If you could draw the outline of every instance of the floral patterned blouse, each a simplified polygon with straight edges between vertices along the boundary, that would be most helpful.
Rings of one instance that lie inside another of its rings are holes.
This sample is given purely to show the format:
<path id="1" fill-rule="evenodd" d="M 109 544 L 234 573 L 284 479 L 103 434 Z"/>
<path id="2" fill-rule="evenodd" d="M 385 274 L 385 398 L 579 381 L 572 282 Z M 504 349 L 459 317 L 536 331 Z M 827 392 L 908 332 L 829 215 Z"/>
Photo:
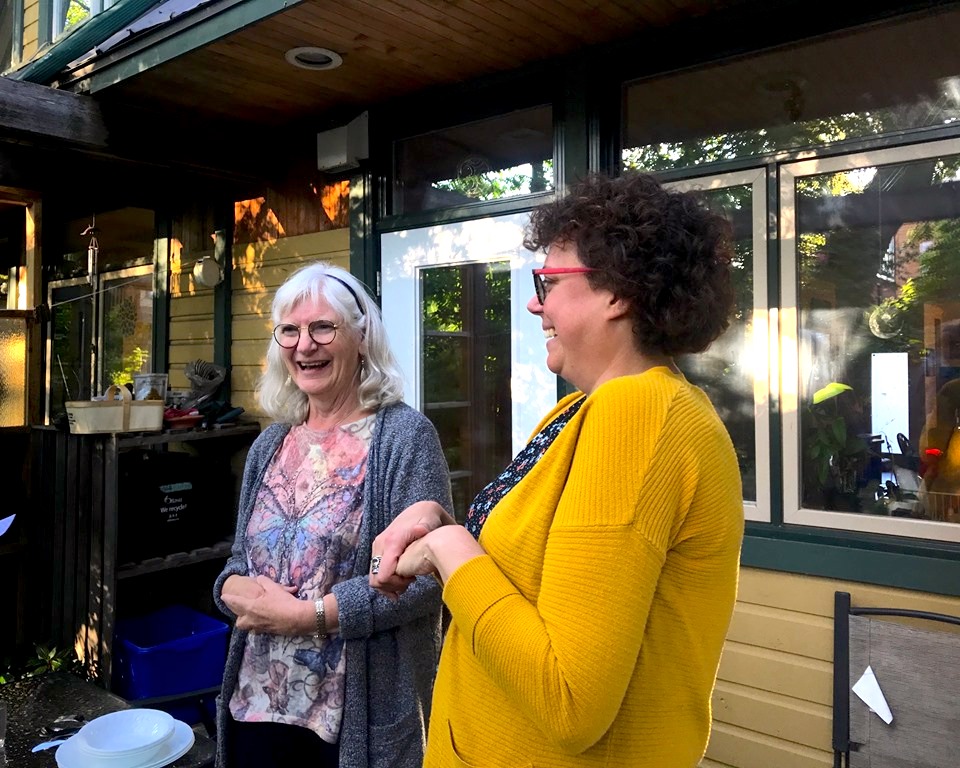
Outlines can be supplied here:
<path id="1" fill-rule="evenodd" d="M 297 586 L 299 598 L 312 602 L 331 590 L 332 585 L 349 577 L 352 571 L 362 515 L 362 491 L 375 416 L 369 416 L 353 423 L 318 432 L 302 424 L 291 429 L 266 471 L 246 533 L 249 576 L 263 575 L 280 584 Z M 323 640 L 311 635 L 291 637 L 258 633 L 248 634 L 237 687 L 230 702 L 230 712 L 237 721 L 296 724 L 311 729 L 327 742 L 337 742 L 342 718 L 346 663 L 343 640 L 335 634 Z"/>
<path id="2" fill-rule="evenodd" d="M 583 397 L 577 400 L 532 438 L 500 475 L 477 494 L 468 510 L 465 521 L 465 527 L 478 540 L 482 529 L 489 515 L 500 500 L 524 477 L 543 455 L 563 428 L 578 411 L 586 398 Z"/>

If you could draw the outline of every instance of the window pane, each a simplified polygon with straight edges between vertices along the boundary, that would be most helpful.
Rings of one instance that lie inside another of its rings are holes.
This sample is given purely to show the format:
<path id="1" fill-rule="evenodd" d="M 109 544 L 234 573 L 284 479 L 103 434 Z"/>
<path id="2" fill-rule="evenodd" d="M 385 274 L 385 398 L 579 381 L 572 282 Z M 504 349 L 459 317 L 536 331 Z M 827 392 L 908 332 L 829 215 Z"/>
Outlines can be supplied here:
<path id="1" fill-rule="evenodd" d="M 0 6 L 0 74 L 13 65 L 14 49 L 14 36 L 18 32 L 19 20 L 14 17 L 15 4 L 11 2 L 2 2 Z"/>
<path id="2" fill-rule="evenodd" d="M 510 382 L 511 378 L 510 287 L 510 265 L 508 261 L 489 262 L 421 269 L 421 287 L 423 411 L 437 428 L 454 483 L 457 518 L 462 520 L 470 501 L 509 461 L 512 455 Z"/>
<path id="3" fill-rule="evenodd" d="M 554 189 L 552 110 L 548 105 L 454 127 L 399 141 L 396 146 L 398 180 L 392 214 L 398 214 L 463 205 L 467 203 L 513 197 Z"/>
<path id="4" fill-rule="evenodd" d="M 711 209 L 723 215 L 733 225 L 736 253 L 733 272 L 736 294 L 736 302 L 733 319 L 728 330 L 703 353 L 680 357 L 678 364 L 690 380 L 706 392 L 731 435 L 738 457 L 745 501 L 757 501 L 757 455 L 754 392 L 755 366 L 766 364 L 753 356 L 752 334 L 754 300 L 753 277 L 754 268 L 753 241 L 753 191 L 751 185 L 740 185 L 721 189 L 697 192 Z"/>
<path id="5" fill-rule="evenodd" d="M 112 384 L 122 385 L 133 381 L 133 373 L 152 372 L 150 356 L 152 340 L 153 302 L 153 270 L 148 274 L 107 276 L 102 282 L 103 341 L 99 361 L 101 368 L 101 390 Z"/>
<path id="6" fill-rule="evenodd" d="M 622 163 L 625 168 L 638 168 L 650 171 L 693 166 L 813 146 L 836 145 L 853 140 L 899 133 L 910 129 L 948 125 L 960 118 L 960 68 L 955 57 L 943 53 L 954 50 L 960 12 L 953 10 L 906 22 L 872 26 L 866 29 L 699 68 L 633 82 L 624 88 L 625 120 Z M 899 54 L 922 51 L 924 55 Z"/>
<path id="7" fill-rule="evenodd" d="M 0 427 L 10 427 L 23 426 L 26 421 L 27 358 L 27 321 L 25 317 L 3 317 L 0 311 Z"/>
<path id="8" fill-rule="evenodd" d="M 71 400 L 86 400 L 91 398 L 91 350 L 93 342 L 93 315 L 92 288 L 88 283 L 69 281 L 62 285 L 52 284 L 49 291 L 51 311 L 51 357 L 48 362 L 49 398 L 48 416 L 52 422 L 66 414 L 65 402 Z"/>
<path id="9" fill-rule="evenodd" d="M 801 502 L 803 507 L 960 523 L 960 438 L 956 437 L 960 408 L 960 155 L 956 155 L 800 177 L 796 182 L 798 279 Z"/>

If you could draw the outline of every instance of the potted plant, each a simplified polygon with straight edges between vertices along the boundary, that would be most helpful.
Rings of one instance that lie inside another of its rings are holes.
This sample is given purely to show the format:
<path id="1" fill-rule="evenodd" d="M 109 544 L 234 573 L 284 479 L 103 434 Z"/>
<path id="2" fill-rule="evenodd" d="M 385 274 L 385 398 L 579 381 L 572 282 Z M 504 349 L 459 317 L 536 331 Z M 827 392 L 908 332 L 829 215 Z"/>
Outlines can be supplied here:
<path id="1" fill-rule="evenodd" d="M 850 426 L 849 419 L 861 410 L 851 386 L 837 382 L 831 382 L 813 394 L 812 403 L 806 408 L 805 455 L 808 460 L 806 476 L 821 492 L 823 506 L 827 509 L 839 509 L 860 510 L 860 501 L 858 493 L 870 455 L 869 446 Z"/>

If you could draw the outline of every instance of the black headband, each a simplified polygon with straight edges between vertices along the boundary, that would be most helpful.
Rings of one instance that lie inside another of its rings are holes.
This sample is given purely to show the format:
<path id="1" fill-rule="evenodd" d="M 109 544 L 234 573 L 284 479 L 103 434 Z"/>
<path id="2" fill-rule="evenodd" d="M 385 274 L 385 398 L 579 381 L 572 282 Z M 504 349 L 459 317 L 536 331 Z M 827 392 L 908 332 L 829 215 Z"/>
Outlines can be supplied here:
<path id="1" fill-rule="evenodd" d="M 365 312 L 362 306 L 358 296 L 354 289 L 346 282 L 340 278 L 328 273 L 327 272 L 326 276 L 337 281 L 346 288 L 353 297 L 357 305 L 359 311 L 362 316 L 365 316 Z"/>

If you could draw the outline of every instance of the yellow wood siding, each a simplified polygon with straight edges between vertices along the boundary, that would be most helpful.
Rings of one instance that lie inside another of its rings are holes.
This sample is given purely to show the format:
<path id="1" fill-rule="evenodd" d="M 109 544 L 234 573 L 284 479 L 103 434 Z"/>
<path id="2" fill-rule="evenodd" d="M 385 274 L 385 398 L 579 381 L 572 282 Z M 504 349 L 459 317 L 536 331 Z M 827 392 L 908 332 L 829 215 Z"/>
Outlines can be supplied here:
<path id="1" fill-rule="evenodd" d="M 960 599 L 848 582 L 752 569 L 742 569 L 737 603 L 723 655 L 713 699 L 714 726 L 706 757 L 700 768 L 827 768 L 833 765 L 831 742 L 832 714 L 832 647 L 834 591 L 850 591 L 855 606 L 891 606 L 960 615 Z"/>
<path id="2" fill-rule="evenodd" d="M 199 359 L 212 362 L 214 351 L 213 343 L 214 333 L 213 321 L 214 307 L 214 290 L 198 285 L 192 273 L 193 264 L 203 255 L 212 255 L 212 250 L 208 253 L 194 252 L 188 257 L 183 254 L 184 250 L 179 241 L 175 239 L 171 248 L 170 267 L 170 278 L 168 367 L 169 387 L 173 389 L 190 389 L 191 385 L 184 373 L 186 363 Z"/>
<path id="3" fill-rule="evenodd" d="M 24 0 L 22 50 L 21 61 L 25 62 L 30 60 L 37 54 L 39 47 L 39 12 L 41 0 Z"/>
<path id="4" fill-rule="evenodd" d="M 232 342 L 231 399 L 234 405 L 240 406 L 265 424 L 269 421 L 260 411 L 256 396 L 256 386 L 260 376 L 272 325 L 270 316 L 272 299 L 276 290 L 292 272 L 306 263 L 317 260 L 329 261 L 345 269 L 349 269 L 349 229 L 337 229 L 267 241 L 236 245 L 233 250 L 232 309 Z"/>

